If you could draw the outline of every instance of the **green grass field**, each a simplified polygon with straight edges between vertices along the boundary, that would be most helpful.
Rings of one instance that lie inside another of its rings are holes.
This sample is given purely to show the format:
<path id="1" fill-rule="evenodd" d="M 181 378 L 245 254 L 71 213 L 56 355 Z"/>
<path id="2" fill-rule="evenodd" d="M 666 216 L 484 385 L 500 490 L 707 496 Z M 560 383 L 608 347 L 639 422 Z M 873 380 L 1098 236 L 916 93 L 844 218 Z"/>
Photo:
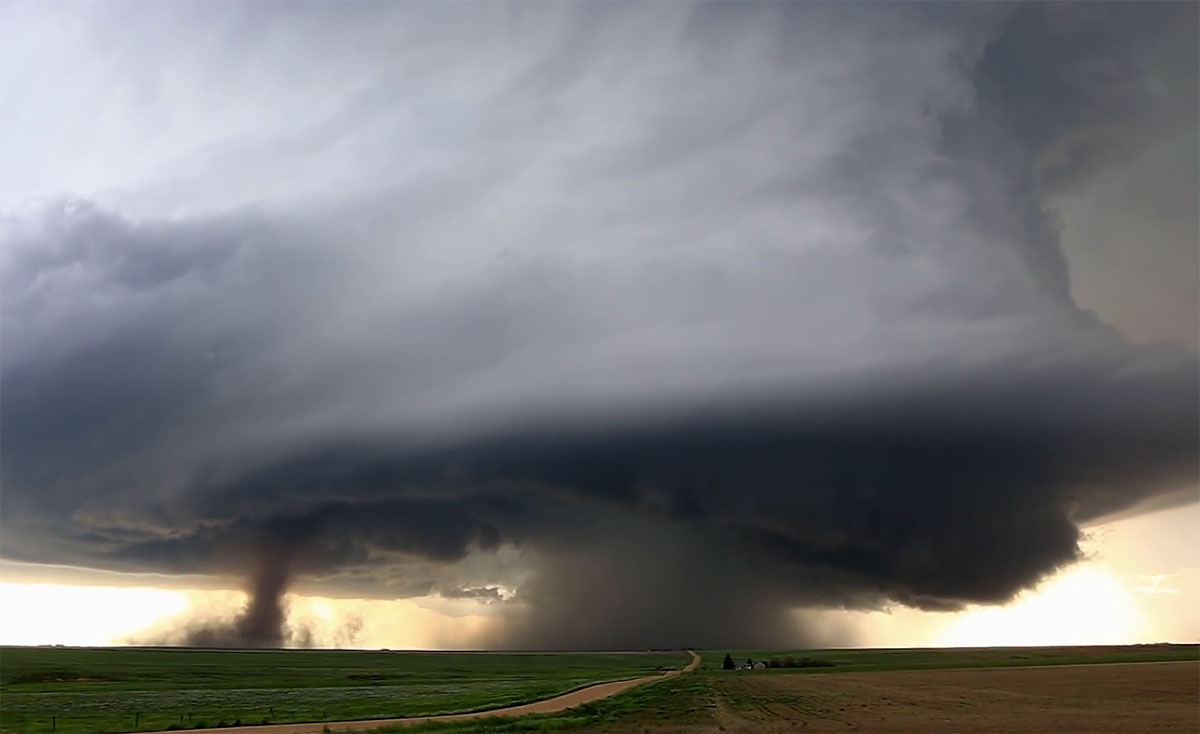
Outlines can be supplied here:
<path id="1" fill-rule="evenodd" d="M 688 674 L 649 683 L 615 696 L 558 713 L 529 715 L 512 718 L 483 718 L 453 722 L 428 722 L 416 725 L 390 727 L 377 730 L 383 734 L 514 734 L 526 732 L 546 732 L 579 730 L 623 732 L 640 731 L 647 725 L 685 725 L 703 722 L 708 712 L 715 704 L 713 685 L 718 679 L 716 675 Z"/>
<path id="2" fill-rule="evenodd" d="M 644 675 L 685 665 L 689 658 L 681 653 L 447 653 L 301 650 L 255 651 L 125 648 L 28 648 L 0 647 L 0 732 L 114 732 L 211 727 L 225 725 L 378 718 L 480 710 L 546 698 L 596 682 Z"/>
<path id="3" fill-rule="evenodd" d="M 595 682 L 638 676 L 683 666 L 689 658 L 681 653 L 430 653 L 347 651 L 236 651 L 124 648 L 100 649 L 48 648 L 0 648 L 0 731 L 9 732 L 107 732 L 207 727 L 225 725 L 378 718 L 481 710 L 549 697 Z M 706 650 L 699 672 L 663 680 L 565 712 L 514 718 L 429 723 L 395 730 L 409 732 L 524 732 L 569 730 L 618 731 L 701 721 L 721 699 L 736 705 L 735 691 L 725 684 L 748 676 L 1122 662 L 1200 660 L 1200 645 L 1147 645 L 1143 646 L 950 649 Z M 728 673 L 718 669 L 727 651 L 738 661 L 793 657 L 826 660 L 831 666 Z"/>

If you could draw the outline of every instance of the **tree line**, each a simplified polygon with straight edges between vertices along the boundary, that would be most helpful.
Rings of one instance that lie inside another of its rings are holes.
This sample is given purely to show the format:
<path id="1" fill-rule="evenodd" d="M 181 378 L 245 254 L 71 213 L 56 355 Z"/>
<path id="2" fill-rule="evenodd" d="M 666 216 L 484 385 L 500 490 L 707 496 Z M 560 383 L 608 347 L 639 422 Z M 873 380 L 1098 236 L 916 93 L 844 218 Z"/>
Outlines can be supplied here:
<path id="1" fill-rule="evenodd" d="M 783 668 L 797 668 L 830 667 L 835 666 L 835 662 L 827 659 L 803 657 L 799 658 L 789 655 L 781 658 L 770 658 L 763 662 L 766 668 L 774 669 Z M 738 668 L 729 652 L 727 653 L 722 664 L 722 670 L 734 670 Z M 751 658 L 747 658 L 744 668 L 754 669 L 755 661 Z"/>

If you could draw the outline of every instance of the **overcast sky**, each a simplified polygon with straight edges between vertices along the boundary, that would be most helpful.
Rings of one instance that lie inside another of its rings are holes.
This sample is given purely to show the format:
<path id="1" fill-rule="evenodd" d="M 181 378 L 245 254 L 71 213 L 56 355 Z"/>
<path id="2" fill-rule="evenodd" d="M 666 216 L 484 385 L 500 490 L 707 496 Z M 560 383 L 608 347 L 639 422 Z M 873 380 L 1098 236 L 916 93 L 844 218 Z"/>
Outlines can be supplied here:
<path id="1" fill-rule="evenodd" d="M 491 645 L 599 646 L 804 642 L 789 610 L 799 607 L 950 609 L 1005 601 L 1080 558 L 1081 528 L 1111 515 L 1196 501 L 1198 417 L 1197 4 L 1000 4 L 56 3 L 0 2 L 0 429 L 3 437 L 0 557 L 14 561 L 172 574 L 246 575 L 255 602 L 231 629 L 196 629 L 196 642 L 286 643 L 281 595 L 296 583 L 335 596 L 476 599 L 506 610 Z"/>

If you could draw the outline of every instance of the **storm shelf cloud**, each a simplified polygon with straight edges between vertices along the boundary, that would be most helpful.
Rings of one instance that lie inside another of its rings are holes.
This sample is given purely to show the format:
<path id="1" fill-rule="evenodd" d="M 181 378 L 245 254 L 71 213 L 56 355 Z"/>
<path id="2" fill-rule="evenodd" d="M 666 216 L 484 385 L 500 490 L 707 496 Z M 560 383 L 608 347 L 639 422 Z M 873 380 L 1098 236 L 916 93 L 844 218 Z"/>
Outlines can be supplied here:
<path id="1" fill-rule="evenodd" d="M 185 631 L 190 644 L 276 646 L 305 639 L 288 625 L 285 592 L 299 586 L 330 595 L 389 598 L 435 594 L 492 609 L 486 646 L 606 648 L 814 642 L 792 610 L 821 607 L 950 609 L 1005 601 L 1080 557 L 1079 540 L 1089 522 L 1158 501 L 1194 501 L 1200 438 L 1200 360 L 1186 345 L 1135 342 L 1074 301 L 1052 198 L 1197 120 L 1197 5 L 660 4 L 440 5 L 383 3 L 10 5 L 5 25 L 55 42 L 5 45 L 0 74 L 0 98 L 21 111 L 0 142 L 18 164 L 0 175 L 0 433 L 0 556 L 14 561 L 241 578 L 251 596 L 239 619 Z"/>

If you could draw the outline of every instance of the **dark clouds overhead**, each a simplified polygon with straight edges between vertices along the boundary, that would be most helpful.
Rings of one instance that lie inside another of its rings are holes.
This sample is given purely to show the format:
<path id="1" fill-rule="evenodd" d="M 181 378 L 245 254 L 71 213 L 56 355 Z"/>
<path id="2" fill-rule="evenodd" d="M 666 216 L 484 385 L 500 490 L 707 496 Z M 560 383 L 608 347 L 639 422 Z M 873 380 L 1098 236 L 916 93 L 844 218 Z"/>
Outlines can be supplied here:
<path id="1" fill-rule="evenodd" d="M 53 183 L 73 196 L 12 203 L 0 223 L 3 479 L 0 554 L 13 560 L 247 577 L 256 594 L 233 626 L 197 630 L 194 642 L 273 645 L 287 640 L 281 595 L 295 582 L 333 594 L 474 597 L 505 609 L 493 645 L 648 646 L 805 641 L 787 610 L 796 606 L 876 607 L 890 600 L 933 609 L 1003 600 L 1078 556 L 1079 525 L 1196 482 L 1198 359 L 1184 348 L 1135 346 L 1074 303 L 1047 191 L 1069 186 L 1171 125 L 1194 100 L 1195 6 L 980 6 L 939 16 L 924 6 L 562 6 L 542 18 L 497 3 L 487 32 L 458 8 L 378 4 L 332 12 L 332 6 L 229 6 L 231 29 L 270 21 L 274 43 L 243 48 L 246 72 L 205 125 L 170 130 L 171 165 L 131 165 L 102 186 L 80 173 Z M 187 54 L 137 42 L 120 59 L 147 53 L 179 73 L 117 108 L 131 130 L 162 109 L 206 99 L 213 78 Z M 197 53 L 210 41 L 191 34 L 187 4 L 148 15 Z M 358 72 L 352 91 L 297 108 L 300 96 L 333 95 L 346 81 L 306 61 L 315 42 L 335 69 Z M 80 48 L 123 37 L 98 5 Z M 267 94 L 262 79 L 293 79 Z M 222 142 L 197 146 L 197 129 Z M 397 51 L 388 34 L 413 39 Z"/>
<path id="2" fill-rule="evenodd" d="M 1003 32 L 987 45 L 975 73 L 981 104 L 1021 141 L 1034 159 L 1039 187 L 1050 192 L 1075 185 L 1104 165 L 1133 154 L 1180 129 L 1195 129 L 1200 91 L 1200 61 L 1197 57 L 1196 37 L 1200 8 L 1194 3 L 1165 3 L 1138 6 L 1124 3 L 1098 3 L 1079 9 L 1056 4 L 1022 5 L 1004 23 Z"/>

